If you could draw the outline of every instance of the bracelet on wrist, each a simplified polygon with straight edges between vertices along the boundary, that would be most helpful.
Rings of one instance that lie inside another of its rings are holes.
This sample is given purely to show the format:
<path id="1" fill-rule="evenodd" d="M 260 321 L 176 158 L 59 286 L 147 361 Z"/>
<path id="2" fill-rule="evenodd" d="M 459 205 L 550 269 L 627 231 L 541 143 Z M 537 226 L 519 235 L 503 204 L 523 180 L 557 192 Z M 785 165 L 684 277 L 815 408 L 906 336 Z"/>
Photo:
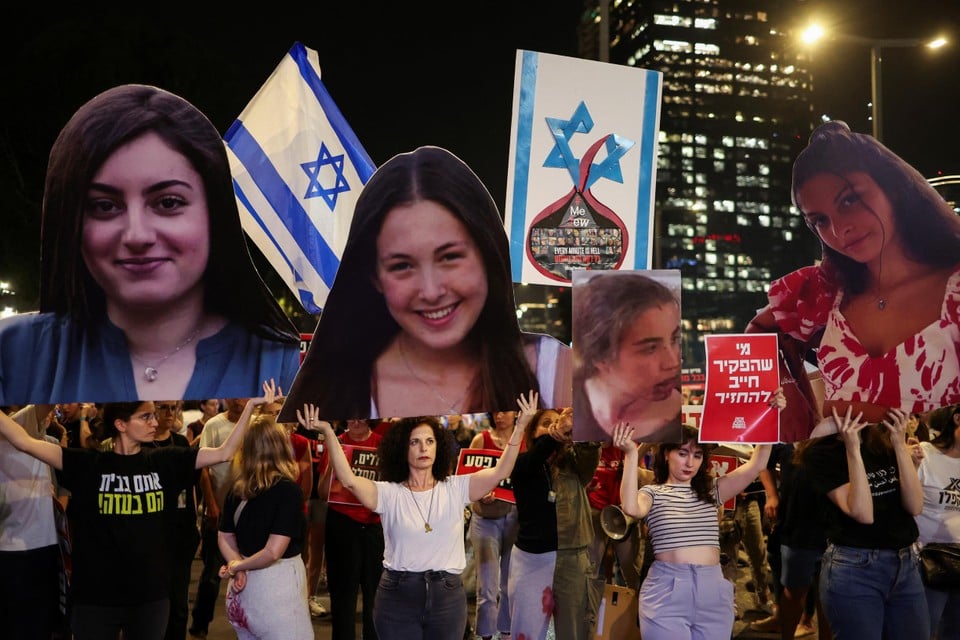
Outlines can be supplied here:
<path id="1" fill-rule="evenodd" d="M 522 443 L 522 441 L 517 443 L 511 442 L 508 441 L 507 446 L 515 446 L 519 447 Z"/>

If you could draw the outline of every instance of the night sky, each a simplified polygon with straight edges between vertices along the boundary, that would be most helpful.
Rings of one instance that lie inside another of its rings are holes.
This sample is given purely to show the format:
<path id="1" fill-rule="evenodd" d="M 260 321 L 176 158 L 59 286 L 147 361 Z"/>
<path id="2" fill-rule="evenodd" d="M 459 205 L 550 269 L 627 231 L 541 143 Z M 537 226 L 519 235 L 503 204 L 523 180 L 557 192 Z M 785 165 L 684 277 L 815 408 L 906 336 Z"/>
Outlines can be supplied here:
<path id="1" fill-rule="evenodd" d="M 0 85 L 3 89 L 0 141 L 0 185 L 7 197 L 0 219 L 0 278 L 12 279 L 22 309 L 30 306 L 37 295 L 40 202 L 47 155 L 56 134 L 77 107 L 104 89 L 127 82 L 154 84 L 189 99 L 224 132 L 296 40 L 318 51 L 323 81 L 375 164 L 424 144 L 442 145 L 460 156 L 478 173 L 502 208 L 505 193 L 515 57 L 517 48 L 575 56 L 581 0 L 494 0 L 473 3 L 451 2 L 383 3 L 379 12 L 376 2 L 317 2 L 284 17 L 230 13 L 202 17 L 168 4 L 95 17 L 79 9 L 55 10 L 46 4 L 5 17 L 6 35 L 0 41 Z M 953 35 L 954 45 L 933 55 L 921 50 L 889 50 L 884 59 L 885 142 L 925 174 L 960 173 L 960 125 L 957 121 L 960 74 L 960 1 L 859 1 L 802 3 L 833 21 L 841 31 L 874 37 L 919 37 L 939 31 Z M 866 106 L 870 92 L 868 49 L 862 47 L 825 43 L 814 60 L 816 112 L 847 120 L 855 130 L 870 132 Z"/>

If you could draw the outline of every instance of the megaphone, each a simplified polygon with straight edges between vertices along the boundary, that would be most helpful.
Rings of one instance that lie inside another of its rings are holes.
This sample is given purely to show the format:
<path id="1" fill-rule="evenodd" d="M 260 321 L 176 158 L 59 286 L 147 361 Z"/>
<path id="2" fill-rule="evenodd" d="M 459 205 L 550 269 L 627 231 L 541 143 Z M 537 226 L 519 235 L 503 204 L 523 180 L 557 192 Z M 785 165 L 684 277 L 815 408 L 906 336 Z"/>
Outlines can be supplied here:
<path id="1" fill-rule="evenodd" d="M 627 536 L 637 520 L 629 515 L 625 514 L 619 506 L 611 504 L 606 506 L 601 510 L 600 519 L 601 527 L 608 537 L 614 540 L 621 540 Z"/>

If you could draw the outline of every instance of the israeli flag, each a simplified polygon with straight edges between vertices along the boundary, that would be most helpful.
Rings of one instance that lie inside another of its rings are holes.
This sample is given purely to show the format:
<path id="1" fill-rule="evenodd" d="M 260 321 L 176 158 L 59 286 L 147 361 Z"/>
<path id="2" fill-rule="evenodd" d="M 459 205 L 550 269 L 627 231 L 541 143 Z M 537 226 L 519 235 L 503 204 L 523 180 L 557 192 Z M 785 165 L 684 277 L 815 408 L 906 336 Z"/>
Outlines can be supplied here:
<path id="1" fill-rule="evenodd" d="M 243 228 L 295 295 L 307 312 L 315 314 L 321 311 L 337 271 L 348 233 L 357 196 L 374 171 L 374 165 L 321 82 L 317 52 L 296 42 L 224 136 L 231 167 Z"/>

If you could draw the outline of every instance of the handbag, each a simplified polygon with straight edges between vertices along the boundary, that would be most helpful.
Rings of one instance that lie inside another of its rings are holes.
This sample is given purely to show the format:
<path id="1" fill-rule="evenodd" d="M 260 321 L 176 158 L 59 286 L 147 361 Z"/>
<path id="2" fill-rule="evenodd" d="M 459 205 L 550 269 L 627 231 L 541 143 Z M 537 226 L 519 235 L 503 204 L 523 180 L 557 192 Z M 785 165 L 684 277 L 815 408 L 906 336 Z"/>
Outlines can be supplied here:
<path id="1" fill-rule="evenodd" d="M 920 570 L 923 581 L 926 586 L 936 589 L 952 590 L 960 588 L 960 544 L 950 543 L 930 543 L 923 546 L 920 552 Z"/>

